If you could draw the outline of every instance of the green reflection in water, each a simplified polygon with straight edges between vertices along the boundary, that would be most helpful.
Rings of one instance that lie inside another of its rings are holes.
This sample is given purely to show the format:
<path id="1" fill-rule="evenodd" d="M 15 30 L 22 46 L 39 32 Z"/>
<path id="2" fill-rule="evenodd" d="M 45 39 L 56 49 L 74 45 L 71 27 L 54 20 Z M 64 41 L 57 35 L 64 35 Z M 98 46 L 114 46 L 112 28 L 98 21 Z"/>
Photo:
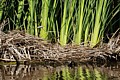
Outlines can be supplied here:
<path id="1" fill-rule="evenodd" d="M 68 67 L 66 67 L 62 69 L 62 75 L 64 80 L 73 80 L 69 71 Z"/>
<path id="2" fill-rule="evenodd" d="M 94 70 L 94 74 L 96 78 L 96 80 L 102 80 L 101 77 L 100 72 L 98 72 L 95 68 Z"/>
<path id="3" fill-rule="evenodd" d="M 85 69 L 86 73 L 86 77 L 88 80 L 92 80 L 91 77 L 91 75 L 89 69 Z"/>
<path id="4" fill-rule="evenodd" d="M 107 80 L 107 78 L 105 74 L 103 74 L 96 69 L 91 70 L 86 68 L 84 69 L 81 67 L 74 68 L 72 72 L 72 69 L 68 67 L 65 67 L 61 69 L 62 70 L 53 74 L 52 75 L 51 79 L 49 76 L 49 80 Z"/>
<path id="5" fill-rule="evenodd" d="M 84 80 L 85 78 L 82 68 L 83 67 L 79 67 L 78 70 L 78 79 L 80 80 Z"/>
<path id="6" fill-rule="evenodd" d="M 55 67 L 57 68 L 51 67 L 46 67 L 48 68 L 41 66 L 33 66 L 27 65 L 29 66 L 23 65 L 18 66 L 12 65 L 3 65 L 5 66 L 0 66 L 0 80 L 10 80 L 12 77 L 12 80 L 108 80 L 108 75 L 103 72 L 100 70 L 96 68 L 90 68 L 83 66 L 82 67 L 80 66 L 72 68 L 70 67 L 65 66 Z M 11 76 L 8 76 L 9 75 Z M 22 76 L 24 77 L 21 77 Z"/>

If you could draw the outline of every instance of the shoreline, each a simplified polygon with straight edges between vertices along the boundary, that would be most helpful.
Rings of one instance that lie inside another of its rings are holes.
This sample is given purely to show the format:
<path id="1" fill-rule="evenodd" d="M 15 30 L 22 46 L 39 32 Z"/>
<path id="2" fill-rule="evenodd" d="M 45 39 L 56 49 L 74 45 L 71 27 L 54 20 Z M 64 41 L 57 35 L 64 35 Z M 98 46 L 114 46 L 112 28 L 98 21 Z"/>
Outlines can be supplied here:
<path id="1" fill-rule="evenodd" d="M 43 40 L 40 38 L 27 34 L 26 33 L 22 31 L 15 30 L 7 33 L 2 33 L 2 39 L 1 37 L 2 43 L 0 51 L 1 52 L 0 59 L 7 60 L 12 60 L 20 62 L 25 62 L 25 64 L 29 64 L 28 63 L 33 61 L 40 62 L 44 63 L 47 59 L 48 64 L 51 60 L 54 65 L 54 63 L 63 64 L 67 62 L 72 64 L 74 63 L 85 62 L 102 63 L 102 64 L 111 61 L 120 61 L 120 56 L 119 51 L 120 53 L 120 48 L 116 41 L 119 41 L 119 37 L 114 39 L 113 43 L 109 42 L 108 44 L 101 45 L 95 48 L 86 47 L 82 45 L 71 45 L 69 44 L 63 47 L 58 44 L 53 44 Z M 115 44 L 111 46 L 114 42 Z"/>

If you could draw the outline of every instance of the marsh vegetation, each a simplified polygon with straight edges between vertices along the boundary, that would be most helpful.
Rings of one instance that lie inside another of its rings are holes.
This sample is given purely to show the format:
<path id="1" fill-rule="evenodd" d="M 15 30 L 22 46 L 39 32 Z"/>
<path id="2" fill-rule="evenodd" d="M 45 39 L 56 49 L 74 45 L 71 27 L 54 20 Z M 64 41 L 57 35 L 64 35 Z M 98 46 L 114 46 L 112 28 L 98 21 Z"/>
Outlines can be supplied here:
<path id="1" fill-rule="evenodd" d="M 25 79 L 32 80 L 30 79 L 49 80 L 67 80 L 65 79 L 74 80 L 79 80 L 77 79 L 85 80 L 89 79 L 90 80 L 111 80 L 115 79 L 115 80 L 119 79 L 119 74 L 118 76 L 119 71 L 120 53 L 120 33 L 119 35 L 120 27 L 120 0 L 0 0 L 0 79 L 6 79 L 4 80 L 10 79 L 14 80 L 18 79 Z M 19 65 L 22 61 L 24 65 Z M 16 64 L 17 61 L 17 65 L 11 65 L 12 63 Z M 115 65 L 112 63 L 116 63 Z"/>
<path id="2" fill-rule="evenodd" d="M 86 0 L 88 1 L 82 0 L 53 0 L 27 0 L 1 0 L 0 3 L 0 20 L 1 24 L 7 17 L 9 20 L 9 24 L 4 27 L 4 31 L 13 30 L 15 29 L 24 30 L 26 34 L 27 33 L 37 36 L 38 36 L 45 40 L 49 40 L 54 43 L 57 42 L 61 44 L 61 45 L 65 45 L 69 43 L 75 44 L 78 45 L 83 44 L 86 46 L 94 47 L 95 46 L 101 42 L 106 42 L 108 38 L 110 38 L 112 34 L 113 33 L 118 29 L 120 25 L 119 22 L 120 15 L 119 14 L 120 7 L 119 0 L 113 1 L 115 0 Z M 43 28 L 38 28 L 38 26 L 40 26 Z"/>

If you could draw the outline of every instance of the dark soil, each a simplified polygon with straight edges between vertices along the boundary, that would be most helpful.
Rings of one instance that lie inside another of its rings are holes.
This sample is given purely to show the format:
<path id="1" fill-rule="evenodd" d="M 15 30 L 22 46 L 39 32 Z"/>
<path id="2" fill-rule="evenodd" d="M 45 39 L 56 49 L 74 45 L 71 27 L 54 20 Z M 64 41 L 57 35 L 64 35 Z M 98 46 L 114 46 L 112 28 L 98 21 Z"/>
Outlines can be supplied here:
<path id="1" fill-rule="evenodd" d="M 2 32 L 1 31 L 1 36 L 2 44 L 0 50 L 0 57 L 3 59 L 2 55 L 3 56 L 6 52 L 6 54 L 10 54 L 14 55 L 15 60 L 18 60 L 16 54 L 15 56 L 15 51 L 12 51 L 11 48 L 13 49 L 13 48 L 17 50 L 20 54 L 23 54 L 23 51 L 30 54 L 30 59 L 25 59 L 31 62 L 37 62 L 45 64 L 51 64 L 53 65 L 57 63 L 58 64 L 67 64 L 71 66 L 73 65 L 77 65 L 79 62 L 83 62 L 96 63 L 103 64 L 107 62 L 116 61 L 120 61 L 120 42 L 120 35 L 118 35 L 118 37 L 110 39 L 110 41 L 106 44 L 107 43 L 103 43 L 98 46 L 94 48 L 86 47 L 88 46 L 78 45 L 73 45 L 69 44 L 63 47 L 56 43 L 57 44 L 50 43 L 49 41 L 45 41 L 42 39 L 28 34 L 23 31 L 13 30 L 15 31 L 10 31 L 6 33 Z"/>

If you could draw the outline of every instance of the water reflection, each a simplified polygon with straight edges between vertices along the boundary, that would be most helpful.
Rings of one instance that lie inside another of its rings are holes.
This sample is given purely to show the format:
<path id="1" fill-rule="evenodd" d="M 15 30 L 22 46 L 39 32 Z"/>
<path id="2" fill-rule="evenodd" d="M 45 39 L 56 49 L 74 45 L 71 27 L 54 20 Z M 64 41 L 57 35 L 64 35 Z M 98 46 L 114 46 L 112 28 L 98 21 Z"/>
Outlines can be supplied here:
<path id="1" fill-rule="evenodd" d="M 57 67 L 47 66 L 46 67 L 39 65 L 1 65 L 0 68 L 0 80 L 119 80 L 120 73 L 119 66 L 116 67 L 114 66 L 110 68 L 111 67 L 98 67 L 87 65 L 83 65 L 72 68 L 67 66 L 61 66 Z"/>

